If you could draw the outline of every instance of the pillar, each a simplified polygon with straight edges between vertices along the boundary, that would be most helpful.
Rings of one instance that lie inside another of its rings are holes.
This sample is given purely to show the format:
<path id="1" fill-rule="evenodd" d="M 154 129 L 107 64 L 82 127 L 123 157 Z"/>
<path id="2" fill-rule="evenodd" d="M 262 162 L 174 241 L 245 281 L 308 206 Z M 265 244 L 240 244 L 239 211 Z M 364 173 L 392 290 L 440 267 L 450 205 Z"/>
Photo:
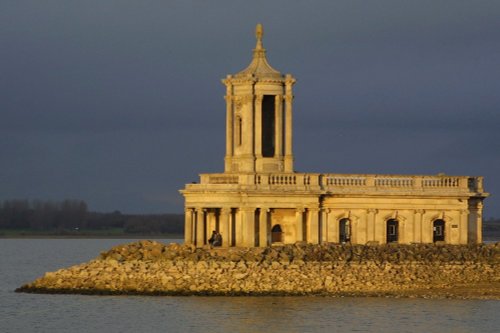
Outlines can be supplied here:
<path id="1" fill-rule="evenodd" d="M 275 119 L 275 157 L 280 158 L 283 154 L 282 140 L 283 136 L 283 111 L 282 109 L 283 99 L 281 95 L 275 95 L 275 114 L 276 112 Z"/>
<path id="2" fill-rule="evenodd" d="M 202 208 L 197 208 L 196 211 L 196 245 L 197 247 L 201 247 L 206 244 L 205 243 L 205 238 L 206 240 L 205 233 L 205 210 Z"/>
<path id="3" fill-rule="evenodd" d="M 303 217 L 304 209 L 297 209 L 296 212 L 296 240 L 297 242 L 302 241 L 304 240 L 303 235 Z"/>
<path id="4" fill-rule="evenodd" d="M 482 202 L 478 202 L 477 207 L 477 212 L 476 219 L 477 219 L 476 223 L 477 243 L 481 243 L 483 242 L 482 231 L 482 216 L 483 204 Z"/>
<path id="5" fill-rule="evenodd" d="M 254 104 L 255 116 L 255 154 L 257 158 L 262 158 L 262 104 L 263 96 L 261 95 L 256 95 Z"/>
<path id="6" fill-rule="evenodd" d="M 261 247 L 265 247 L 269 245 L 268 242 L 269 237 L 268 222 L 268 213 L 267 208 L 260 208 L 259 217 L 259 246 Z"/>
<path id="7" fill-rule="evenodd" d="M 295 81 L 290 74 L 287 74 L 285 84 L 285 146 L 285 165 L 284 172 L 293 172 L 293 162 L 292 139 L 293 141 L 292 132 L 292 102 L 293 98 L 292 91 L 292 86 Z"/>
<path id="8" fill-rule="evenodd" d="M 418 243 L 422 243 L 422 227 L 424 210 L 419 209 L 414 211 L 414 229 L 413 233 L 414 233 L 412 241 Z"/>
<path id="9" fill-rule="evenodd" d="M 185 208 L 185 218 L 184 243 L 187 244 L 193 244 L 193 214 L 193 209 L 189 208 Z"/>
<path id="10" fill-rule="evenodd" d="M 332 210 L 330 210 L 327 217 L 328 241 L 329 242 L 334 243 L 338 243 L 339 241 L 339 225 L 337 220 L 336 219 Z"/>
<path id="11" fill-rule="evenodd" d="M 468 242 L 468 221 L 467 223 L 469 211 L 467 210 L 462 210 L 460 211 L 459 232 L 459 244 L 467 244 Z"/>
<path id="12" fill-rule="evenodd" d="M 233 106 L 232 85 L 230 81 L 232 75 L 228 75 L 225 81 L 226 87 L 226 94 L 225 98 L 226 102 L 226 150 L 225 167 L 225 171 L 227 172 L 231 171 L 232 166 L 233 146 L 233 142 L 234 138 L 233 133 Z"/>
<path id="13" fill-rule="evenodd" d="M 367 216 L 367 241 L 375 241 L 377 240 L 376 233 L 376 218 L 375 218 L 377 211 L 376 209 L 368 209 L 367 212 Z"/>
<path id="14" fill-rule="evenodd" d="M 328 223 L 328 219 L 330 211 L 329 209 L 322 209 L 320 212 L 321 216 L 320 223 L 320 230 L 321 228 L 320 237 L 320 243 L 325 243 L 329 241 L 328 238 L 328 227 L 329 227 Z"/>
<path id="15" fill-rule="evenodd" d="M 242 229 L 243 240 L 242 245 L 248 247 L 255 247 L 255 208 L 250 208 L 246 207 L 242 209 L 242 217 L 243 231 Z"/>
<path id="16" fill-rule="evenodd" d="M 308 225 L 307 239 L 308 243 L 317 244 L 319 243 L 319 220 L 318 216 L 320 211 L 316 208 L 309 208 L 308 211 L 308 222 L 307 227 Z"/>
<path id="17" fill-rule="evenodd" d="M 223 208 L 221 209 L 220 210 L 220 231 L 219 231 L 222 236 L 223 241 L 222 244 L 223 247 L 229 247 L 231 243 L 230 242 L 230 226 L 229 228 L 231 209 L 229 208 Z"/>
<path id="18" fill-rule="evenodd" d="M 240 166 L 240 171 L 244 171 L 253 172 L 254 170 L 254 114 L 253 95 L 242 96 L 242 122 L 243 120 L 242 129 L 242 141 L 244 162 Z"/>

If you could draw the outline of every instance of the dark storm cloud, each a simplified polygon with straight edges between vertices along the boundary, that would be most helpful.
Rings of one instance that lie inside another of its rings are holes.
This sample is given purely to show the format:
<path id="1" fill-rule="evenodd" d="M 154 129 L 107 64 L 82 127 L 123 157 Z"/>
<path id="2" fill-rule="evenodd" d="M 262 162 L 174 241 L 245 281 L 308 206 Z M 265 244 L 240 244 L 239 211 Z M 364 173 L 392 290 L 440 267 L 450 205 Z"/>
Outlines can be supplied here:
<path id="1" fill-rule="evenodd" d="M 219 79 L 242 69 L 249 63 L 254 42 L 253 30 L 257 22 L 264 23 L 264 42 L 270 63 L 284 73 L 292 73 L 298 80 L 295 91 L 295 138 L 296 168 L 301 171 L 357 173 L 438 173 L 484 175 L 486 188 L 495 195 L 500 192 L 500 93 L 500 3 L 496 1 L 323 1 L 307 2 L 275 1 L 101 1 L 76 2 L 56 1 L 17 1 L 0 3 L 0 198 L 85 199 L 93 209 L 132 212 L 182 211 L 182 199 L 176 191 L 186 183 L 197 180 L 197 173 L 222 171 L 224 144 L 224 89 Z M 494 196 L 486 201 L 486 215 L 500 216 L 500 205 Z"/>

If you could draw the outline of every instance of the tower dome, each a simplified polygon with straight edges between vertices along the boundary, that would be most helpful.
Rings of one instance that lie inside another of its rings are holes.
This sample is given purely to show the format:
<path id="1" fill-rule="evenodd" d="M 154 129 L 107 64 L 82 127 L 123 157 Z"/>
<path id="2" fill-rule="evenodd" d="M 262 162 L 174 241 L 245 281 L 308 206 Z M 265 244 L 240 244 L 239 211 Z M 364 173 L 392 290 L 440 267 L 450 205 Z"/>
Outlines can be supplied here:
<path id="1" fill-rule="evenodd" d="M 263 26 L 259 23 L 256 27 L 256 46 L 253 52 L 253 57 L 251 62 L 248 67 L 234 75 L 234 77 L 239 78 L 253 77 L 262 78 L 280 78 L 282 77 L 281 73 L 272 67 L 268 62 L 266 58 L 266 51 L 264 47 L 262 42 L 263 36 Z"/>

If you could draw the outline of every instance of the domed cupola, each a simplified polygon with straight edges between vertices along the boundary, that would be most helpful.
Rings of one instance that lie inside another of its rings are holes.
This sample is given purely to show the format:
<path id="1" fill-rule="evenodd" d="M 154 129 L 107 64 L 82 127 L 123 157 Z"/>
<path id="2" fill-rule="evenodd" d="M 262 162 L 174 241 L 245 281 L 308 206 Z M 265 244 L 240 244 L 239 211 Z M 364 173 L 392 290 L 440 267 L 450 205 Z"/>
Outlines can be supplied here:
<path id="1" fill-rule="evenodd" d="M 281 73 L 270 66 L 266 58 L 266 51 L 263 47 L 262 41 L 263 35 L 263 28 L 261 24 L 258 24 L 256 28 L 256 38 L 257 40 L 255 49 L 253 51 L 253 58 L 251 62 L 248 67 L 234 75 L 235 78 L 246 78 L 250 77 L 263 78 L 274 78 L 281 79 L 282 77 Z"/>
<path id="2" fill-rule="evenodd" d="M 259 23 L 256 28 L 256 46 L 253 52 L 253 58 L 248 67 L 234 75 L 229 75 L 221 81 L 226 85 L 226 143 L 225 172 L 236 173 L 277 172 L 293 172 L 292 133 L 292 102 L 293 98 L 292 87 L 296 80 L 289 74 L 283 75 L 268 64 L 266 57 L 266 51 L 263 47 L 263 26 Z"/>

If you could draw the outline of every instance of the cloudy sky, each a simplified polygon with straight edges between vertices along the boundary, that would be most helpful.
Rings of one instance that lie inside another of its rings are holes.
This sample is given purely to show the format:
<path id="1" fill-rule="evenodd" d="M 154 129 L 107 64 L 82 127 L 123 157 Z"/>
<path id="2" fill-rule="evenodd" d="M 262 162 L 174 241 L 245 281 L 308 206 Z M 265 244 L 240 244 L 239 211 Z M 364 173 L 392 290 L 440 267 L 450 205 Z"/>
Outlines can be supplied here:
<path id="1" fill-rule="evenodd" d="M 250 61 L 256 22 L 264 25 L 264 42 L 271 65 L 283 73 L 291 73 L 298 79 L 295 87 L 294 148 L 297 171 L 306 172 L 479 175 L 485 176 L 485 188 L 493 194 L 486 202 L 485 217 L 500 215 L 500 2 L 475 0 L 363 1 L 350 0 L 328 1 L 128 1 L 95 0 L 77 1 L 1 0 L 0 5 L 0 200 L 18 198 L 61 200 L 67 198 L 86 200 L 92 210 L 138 213 L 182 212 L 183 200 L 177 190 L 197 179 L 199 173 L 223 171 L 225 90 L 219 79 L 245 68 Z"/>

